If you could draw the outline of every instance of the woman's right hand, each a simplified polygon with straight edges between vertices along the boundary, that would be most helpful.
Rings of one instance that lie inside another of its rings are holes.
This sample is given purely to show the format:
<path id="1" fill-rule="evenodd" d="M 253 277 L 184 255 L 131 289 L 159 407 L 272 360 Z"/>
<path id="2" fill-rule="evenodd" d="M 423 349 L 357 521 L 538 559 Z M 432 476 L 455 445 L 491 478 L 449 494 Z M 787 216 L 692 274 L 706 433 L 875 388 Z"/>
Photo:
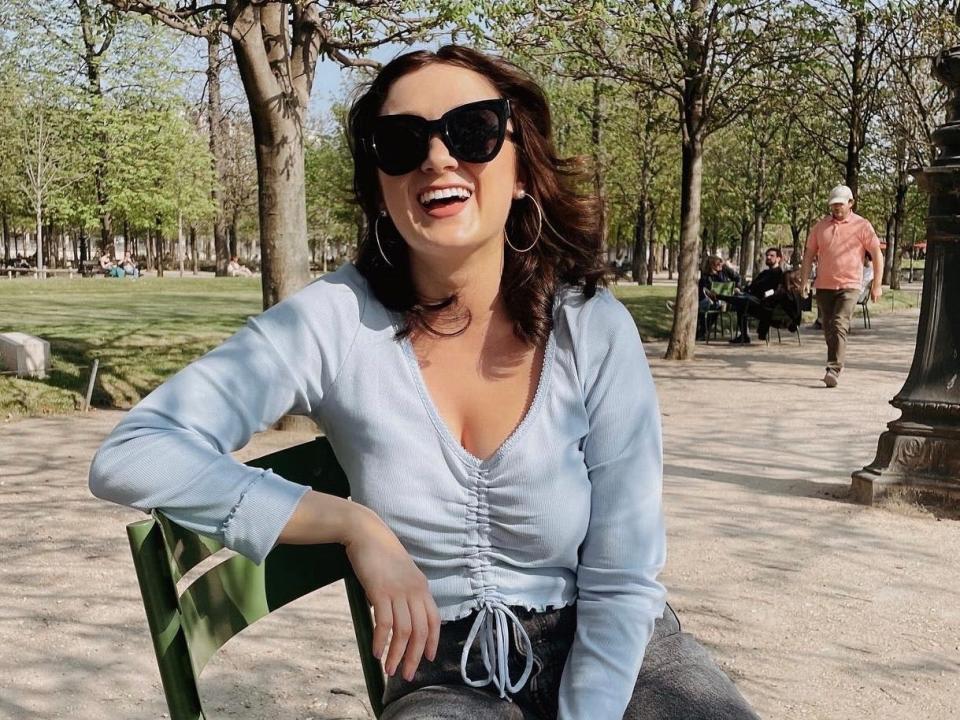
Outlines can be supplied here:
<path id="1" fill-rule="evenodd" d="M 355 574 L 363 587 L 374 611 L 373 655 L 381 659 L 390 637 L 389 648 L 383 663 L 387 675 L 393 675 L 402 661 L 401 674 L 407 681 L 412 679 L 423 656 L 432 662 L 435 658 L 439 641 L 440 617 L 425 576 L 415 564 L 396 536 L 374 512 L 357 504 L 357 522 L 352 522 L 343 543 Z"/>

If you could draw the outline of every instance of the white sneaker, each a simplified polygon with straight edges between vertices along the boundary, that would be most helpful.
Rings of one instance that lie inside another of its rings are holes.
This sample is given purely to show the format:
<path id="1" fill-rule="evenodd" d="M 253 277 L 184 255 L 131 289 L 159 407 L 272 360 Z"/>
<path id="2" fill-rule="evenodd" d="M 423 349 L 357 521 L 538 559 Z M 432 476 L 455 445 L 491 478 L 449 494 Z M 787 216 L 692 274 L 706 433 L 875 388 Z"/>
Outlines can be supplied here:
<path id="1" fill-rule="evenodd" d="M 838 384 L 838 374 L 832 371 L 828 370 L 823 377 L 823 381 L 826 387 L 831 388 L 835 388 Z"/>
<path id="2" fill-rule="evenodd" d="M 675 304 L 675 302 L 671 300 L 669 300 L 665 303 L 667 310 L 673 312 Z"/>

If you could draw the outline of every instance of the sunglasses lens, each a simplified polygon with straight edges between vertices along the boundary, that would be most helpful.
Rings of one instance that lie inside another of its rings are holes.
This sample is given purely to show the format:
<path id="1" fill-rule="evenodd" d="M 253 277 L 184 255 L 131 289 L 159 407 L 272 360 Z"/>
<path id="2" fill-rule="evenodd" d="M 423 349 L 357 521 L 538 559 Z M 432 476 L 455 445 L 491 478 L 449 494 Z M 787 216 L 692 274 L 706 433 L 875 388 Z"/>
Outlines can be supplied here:
<path id="1" fill-rule="evenodd" d="M 502 142 L 504 134 L 504 125 L 495 109 L 488 107 L 467 107 L 449 114 L 447 125 L 447 132 L 453 153 L 459 158 L 467 162 L 486 162 L 492 159 Z"/>
<path id="2" fill-rule="evenodd" d="M 462 161 L 474 163 L 488 162 L 496 156 L 505 138 L 508 107 L 505 101 L 481 101 L 450 110 L 440 120 L 428 121 L 413 115 L 389 115 L 377 117 L 374 121 L 372 139 L 375 147 L 376 163 L 383 172 L 390 175 L 400 175 L 413 171 L 424 161 L 428 153 L 428 139 L 432 134 L 442 130 L 442 138 L 452 155 Z"/>
<path id="3" fill-rule="evenodd" d="M 376 149 L 377 163 L 384 172 L 390 175 L 400 175 L 412 171 L 422 162 L 425 156 L 426 140 L 424 136 L 424 123 L 421 119 L 408 116 L 379 116 L 376 121 L 372 136 Z"/>

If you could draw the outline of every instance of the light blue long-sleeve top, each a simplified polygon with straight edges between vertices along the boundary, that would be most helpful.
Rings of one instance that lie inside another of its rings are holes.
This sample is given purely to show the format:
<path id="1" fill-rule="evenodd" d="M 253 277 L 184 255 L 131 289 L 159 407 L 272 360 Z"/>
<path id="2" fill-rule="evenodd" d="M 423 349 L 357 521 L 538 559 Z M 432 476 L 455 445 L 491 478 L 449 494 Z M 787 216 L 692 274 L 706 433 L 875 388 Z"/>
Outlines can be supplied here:
<path id="1" fill-rule="evenodd" d="M 96 496 L 148 511 L 157 507 L 181 525 L 209 535 L 258 562 L 270 551 L 306 489 L 270 471 L 243 466 L 229 455 L 287 413 L 309 415 L 322 426 L 349 480 L 353 499 L 374 510 L 393 530 L 425 576 L 444 622 L 479 611 L 465 653 L 479 640 L 489 676 L 463 679 L 472 685 L 494 684 L 503 696 L 525 683 L 530 668 L 517 680 L 508 676 L 505 660 L 511 605 L 540 610 L 576 603 L 577 631 L 560 682 L 560 720 L 619 720 L 630 699 L 655 619 L 662 614 L 666 592 L 656 578 L 666 559 L 661 497 L 661 428 L 655 390 L 637 331 L 628 311 L 604 289 L 590 299 L 571 287 L 558 292 L 538 388 L 523 421 L 492 456 L 481 460 L 465 450 L 444 424 L 430 397 L 410 342 L 394 338 L 402 318 L 379 303 L 354 265 L 347 264 L 255 318 L 223 344 L 175 375 L 128 413 L 98 451 L 91 468 L 90 487 Z"/>

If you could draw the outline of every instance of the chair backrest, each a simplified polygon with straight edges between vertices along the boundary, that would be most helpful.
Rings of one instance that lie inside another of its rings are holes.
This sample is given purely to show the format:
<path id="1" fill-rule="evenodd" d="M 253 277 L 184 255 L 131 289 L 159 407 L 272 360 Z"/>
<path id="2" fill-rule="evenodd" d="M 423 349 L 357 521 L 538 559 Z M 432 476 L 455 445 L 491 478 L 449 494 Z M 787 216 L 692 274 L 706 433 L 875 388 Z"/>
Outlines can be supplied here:
<path id="1" fill-rule="evenodd" d="M 218 542 L 180 527 L 158 511 L 153 518 L 127 525 L 127 532 L 160 672 L 171 720 L 206 720 L 196 683 L 206 663 L 227 640 L 269 613 L 310 592 L 344 578 L 369 699 L 376 718 L 382 713 L 383 677 L 381 663 L 372 655 L 372 624 L 369 605 L 340 545 L 277 546 L 259 566 L 237 554 L 203 572 L 178 594 L 177 583 L 196 566 L 224 547 Z M 289 480 L 310 486 L 315 490 L 343 497 L 349 496 L 349 484 L 325 437 L 250 461 L 249 465 L 271 469 Z"/>
<path id="2" fill-rule="evenodd" d="M 718 295 L 732 295 L 735 284 L 733 281 L 724 281 L 722 282 L 711 282 L 710 291 Z"/>

